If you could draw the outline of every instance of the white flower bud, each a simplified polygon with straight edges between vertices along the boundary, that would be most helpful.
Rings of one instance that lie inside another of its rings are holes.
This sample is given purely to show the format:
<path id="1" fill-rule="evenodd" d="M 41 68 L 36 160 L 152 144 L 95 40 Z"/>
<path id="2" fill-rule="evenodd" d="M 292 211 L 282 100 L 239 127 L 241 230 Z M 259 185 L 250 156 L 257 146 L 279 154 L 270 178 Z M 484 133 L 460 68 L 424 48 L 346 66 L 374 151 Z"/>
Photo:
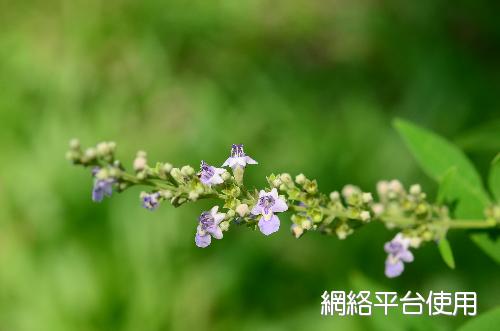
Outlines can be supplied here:
<path id="1" fill-rule="evenodd" d="M 99 143 L 98 143 L 96 148 L 97 150 L 97 154 L 101 156 L 105 156 L 109 154 L 110 153 L 110 149 L 108 145 L 109 144 L 105 142 L 101 142 Z"/>
<path id="2" fill-rule="evenodd" d="M 224 221 L 220 223 L 219 226 L 222 231 L 227 231 L 229 228 L 230 223 L 228 221 Z"/>
<path id="3" fill-rule="evenodd" d="M 189 198 L 189 200 L 194 201 L 196 201 L 198 199 L 199 195 L 200 194 L 195 191 L 191 191 L 188 196 Z"/>
<path id="4" fill-rule="evenodd" d="M 192 176 L 195 172 L 195 170 L 190 166 L 186 165 L 181 168 L 181 173 L 186 176 Z"/>
<path id="5" fill-rule="evenodd" d="M 329 196 L 331 201 L 335 202 L 339 201 L 340 197 L 340 195 L 338 191 L 334 191 L 332 192 L 331 192 Z"/>
<path id="6" fill-rule="evenodd" d="M 364 193 L 362 194 L 362 198 L 363 202 L 367 204 L 372 202 L 373 201 L 373 197 L 371 193 L 367 192 L 369 193 Z"/>
<path id="7" fill-rule="evenodd" d="M 272 182 L 272 186 L 276 188 L 277 188 L 282 184 L 280 179 L 278 178 L 274 179 Z"/>
<path id="8" fill-rule="evenodd" d="M 282 173 L 284 174 L 281 174 L 279 178 L 280 178 L 281 181 L 285 184 L 287 184 L 292 183 L 292 179 L 290 174 L 286 173 Z"/>
<path id="9" fill-rule="evenodd" d="M 292 224 L 291 229 L 292 234 L 297 238 L 299 238 L 304 233 L 304 229 L 300 226 L 296 224 Z"/>
<path id="10" fill-rule="evenodd" d="M 410 187 L 410 194 L 416 196 L 420 194 L 421 192 L 421 186 L 419 184 L 415 184 Z"/>
<path id="11" fill-rule="evenodd" d="M 370 213 L 367 211 L 363 211 L 360 213 L 360 217 L 363 222 L 367 222 L 366 221 L 370 220 Z"/>
<path id="12" fill-rule="evenodd" d="M 70 140 L 69 145 L 70 149 L 74 150 L 78 150 L 80 147 L 80 141 L 78 139 L 74 138 Z"/>
<path id="13" fill-rule="evenodd" d="M 310 230 L 311 229 L 313 224 L 311 220 L 310 219 L 306 219 L 301 222 L 301 227 L 306 230 Z"/>
<path id="14" fill-rule="evenodd" d="M 389 190 L 389 183 L 386 181 L 379 181 L 377 184 L 377 191 L 380 197 L 385 197 L 387 194 Z"/>
<path id="15" fill-rule="evenodd" d="M 372 210 L 376 216 L 380 216 L 384 211 L 384 207 L 381 203 L 377 203 L 372 206 Z"/>
<path id="16" fill-rule="evenodd" d="M 108 170 L 106 168 L 102 168 L 95 174 L 95 178 L 100 179 L 107 179 L 109 176 Z"/>
<path id="17" fill-rule="evenodd" d="M 171 191 L 167 190 L 162 190 L 161 192 L 160 190 L 160 195 L 164 197 L 165 199 L 169 199 L 172 198 L 173 194 Z"/>
<path id="18" fill-rule="evenodd" d="M 96 150 L 93 148 L 89 148 L 85 150 L 85 158 L 89 159 L 90 160 L 94 159 L 96 156 Z"/>
<path id="19" fill-rule="evenodd" d="M 136 157 L 133 163 L 133 167 L 136 172 L 144 170 L 147 164 L 147 162 L 146 158 L 137 156 L 139 157 Z"/>
<path id="20" fill-rule="evenodd" d="M 418 237 L 411 237 L 409 241 L 409 245 L 413 248 L 419 248 L 422 241 L 422 239 Z"/>
<path id="21" fill-rule="evenodd" d="M 400 181 L 398 180 L 392 180 L 389 184 L 389 188 L 394 192 L 399 193 L 403 191 L 403 187 Z"/>
<path id="22" fill-rule="evenodd" d="M 295 178 L 295 182 L 300 185 L 302 185 L 306 182 L 306 178 L 304 174 L 300 173 L 302 174 L 297 175 Z"/>
<path id="23" fill-rule="evenodd" d="M 229 209 L 226 214 L 225 217 L 229 219 L 234 217 L 235 215 L 235 211 L 231 209 Z"/>
<path id="24" fill-rule="evenodd" d="M 249 212 L 249 208 L 247 204 L 239 204 L 236 208 L 236 213 L 241 217 L 242 217 L 246 216 Z"/>
<path id="25" fill-rule="evenodd" d="M 225 172 L 221 174 L 221 179 L 222 177 L 223 181 L 226 181 L 230 179 L 231 178 L 231 174 L 227 171 L 225 171 Z"/>
<path id="26" fill-rule="evenodd" d="M 172 164 L 168 163 L 166 163 L 163 165 L 163 169 L 165 173 L 170 173 L 173 167 Z"/>
<path id="27" fill-rule="evenodd" d="M 342 194 L 346 199 L 353 195 L 353 194 L 360 193 L 361 189 L 360 191 L 359 187 L 349 184 L 347 185 L 345 185 L 342 190 Z"/>

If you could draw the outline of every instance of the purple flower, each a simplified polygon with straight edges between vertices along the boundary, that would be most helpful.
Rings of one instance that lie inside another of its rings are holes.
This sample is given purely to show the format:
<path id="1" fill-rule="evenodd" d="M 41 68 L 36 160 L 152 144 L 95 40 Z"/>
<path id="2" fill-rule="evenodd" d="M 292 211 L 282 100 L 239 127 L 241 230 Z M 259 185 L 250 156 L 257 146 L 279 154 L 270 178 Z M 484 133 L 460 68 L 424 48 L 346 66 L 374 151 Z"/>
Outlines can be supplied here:
<path id="1" fill-rule="evenodd" d="M 265 235 L 269 235 L 279 230 L 280 222 L 278 217 L 273 213 L 283 212 L 288 209 L 286 202 L 283 198 L 279 197 L 276 188 L 273 188 L 271 192 L 266 192 L 262 189 L 259 194 L 259 198 L 257 204 L 253 208 L 251 212 L 254 215 L 262 215 L 258 223 L 259 228 L 261 232 Z"/>
<path id="2" fill-rule="evenodd" d="M 223 180 L 221 176 L 226 170 L 221 168 L 217 168 L 209 165 L 205 162 L 201 160 L 201 167 L 200 165 L 201 170 L 199 174 L 200 181 L 204 184 L 209 186 L 223 183 Z"/>
<path id="3" fill-rule="evenodd" d="M 232 168 L 233 170 L 237 168 L 238 167 L 245 168 L 247 164 L 257 164 L 257 162 L 250 157 L 245 154 L 242 144 L 233 144 L 231 150 L 231 156 L 224 162 L 223 167 L 228 166 Z"/>
<path id="4" fill-rule="evenodd" d="M 404 268 L 404 262 L 412 262 L 414 259 L 413 255 L 409 249 L 410 243 L 410 239 L 405 237 L 399 232 L 392 240 L 384 245 L 384 249 L 388 256 L 385 262 L 385 274 L 387 277 L 392 278 L 399 276 L 403 272 Z"/>
<path id="5" fill-rule="evenodd" d="M 98 173 L 100 172 L 101 168 L 96 166 L 92 168 L 92 175 L 95 179 L 94 180 L 94 184 L 92 192 L 92 200 L 95 202 L 101 202 L 105 196 L 111 196 L 113 187 L 115 180 L 114 178 L 96 178 Z"/>
<path id="6" fill-rule="evenodd" d="M 197 228 L 197 232 L 195 238 L 195 242 L 198 247 L 204 248 L 210 245 L 212 236 L 216 239 L 222 239 L 223 235 L 222 231 L 219 225 L 223 220 L 225 215 L 222 213 L 218 213 L 218 206 L 214 206 L 210 211 L 206 211 L 202 213 L 199 217 L 199 224 Z"/>
<path id="7" fill-rule="evenodd" d="M 111 196 L 112 192 L 113 184 L 116 180 L 109 178 L 107 179 L 96 179 L 94 180 L 94 184 L 92 192 L 92 200 L 95 202 L 101 202 L 105 196 Z"/>
<path id="8" fill-rule="evenodd" d="M 151 211 L 153 211 L 159 206 L 160 200 L 160 194 L 159 192 L 155 192 L 150 194 L 145 194 L 142 198 L 142 206 L 147 209 Z"/>

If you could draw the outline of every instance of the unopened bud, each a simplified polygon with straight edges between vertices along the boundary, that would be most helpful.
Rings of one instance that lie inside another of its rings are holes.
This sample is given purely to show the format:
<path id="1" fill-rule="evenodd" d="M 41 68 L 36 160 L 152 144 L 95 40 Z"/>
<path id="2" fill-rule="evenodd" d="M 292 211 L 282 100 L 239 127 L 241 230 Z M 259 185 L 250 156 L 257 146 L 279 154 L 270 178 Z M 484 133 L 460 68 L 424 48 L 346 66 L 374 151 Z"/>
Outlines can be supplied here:
<path id="1" fill-rule="evenodd" d="M 168 163 L 165 163 L 163 166 L 163 171 L 166 173 L 170 173 L 173 167 L 172 164 Z"/>
<path id="2" fill-rule="evenodd" d="M 195 172 L 194 168 L 193 168 L 190 166 L 186 165 L 181 168 L 181 173 L 186 176 L 188 177 L 193 175 Z"/>
<path id="3" fill-rule="evenodd" d="M 334 191 L 332 192 L 331 192 L 329 196 L 331 201 L 335 202 L 339 201 L 340 197 L 340 195 L 338 191 Z"/>
<path id="4" fill-rule="evenodd" d="M 75 150 L 81 149 L 80 148 L 80 141 L 77 139 L 75 138 L 70 140 L 69 145 L 70 149 Z"/>
<path id="5" fill-rule="evenodd" d="M 410 194 L 417 196 L 418 195 L 421 193 L 421 186 L 419 184 L 415 184 L 410 187 Z"/>
<path id="6" fill-rule="evenodd" d="M 249 208 L 247 204 L 239 204 L 236 208 L 236 213 L 241 217 L 243 217 L 247 215 L 249 211 Z"/>
<path id="7" fill-rule="evenodd" d="M 304 174 L 300 173 L 302 174 L 297 175 L 295 178 L 295 182 L 300 185 L 302 185 L 306 182 L 306 178 Z"/>
<path id="8" fill-rule="evenodd" d="M 367 222 L 366 221 L 370 220 L 370 213 L 367 211 L 363 211 L 360 213 L 360 217 L 363 222 Z"/>
<path id="9" fill-rule="evenodd" d="M 373 201 L 373 197 L 371 193 L 363 193 L 362 195 L 362 199 L 365 204 L 367 204 Z"/>

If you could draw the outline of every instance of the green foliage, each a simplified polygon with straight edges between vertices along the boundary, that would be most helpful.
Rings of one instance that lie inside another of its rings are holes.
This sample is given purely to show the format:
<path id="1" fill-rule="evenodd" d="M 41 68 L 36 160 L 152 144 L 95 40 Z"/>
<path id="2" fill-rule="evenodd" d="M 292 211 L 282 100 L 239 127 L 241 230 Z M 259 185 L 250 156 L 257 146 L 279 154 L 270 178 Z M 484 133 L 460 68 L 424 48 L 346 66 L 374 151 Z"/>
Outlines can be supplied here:
<path id="1" fill-rule="evenodd" d="M 451 269 L 455 269 L 455 262 L 452 250 L 449 241 L 445 238 L 443 238 L 438 241 L 438 245 L 439 251 L 444 261 Z"/>
<path id="2" fill-rule="evenodd" d="M 151 161 L 198 164 L 202 158 L 211 163 L 225 158 L 231 143 L 244 143 L 261 165 L 246 174 L 249 186 L 264 186 L 263 177 L 272 171 L 302 172 L 321 181 L 321 191 L 338 189 L 347 183 L 356 183 L 366 190 L 373 188 L 378 180 L 397 178 L 408 184 L 418 182 L 432 195 L 433 184 L 418 169 L 388 124 L 394 116 L 405 116 L 452 138 L 498 118 L 500 76 L 496 67 L 500 23 L 497 10 L 476 1 L 445 2 L 288 0 L 284 1 L 187 1 L 10 0 L 0 1 L 0 205 L 0 329 L 11 331 L 60 331 L 267 330 L 271 331 L 380 330 L 402 316 L 379 317 L 380 328 L 372 325 L 370 319 L 320 318 L 319 299 L 323 290 L 348 290 L 353 272 L 372 281 L 362 284 L 365 291 L 378 282 L 390 289 L 476 290 L 483 311 L 499 303 L 498 269 L 465 238 L 458 235 L 452 247 L 460 265 L 451 273 L 432 249 L 419 249 L 402 278 L 389 281 L 383 276 L 383 243 L 392 237 L 375 225 L 342 242 L 321 236 L 305 236 L 299 241 L 290 236 L 285 226 L 275 238 L 262 238 L 242 229 L 209 250 L 198 250 L 193 241 L 199 207 L 161 208 L 153 213 L 141 209 L 137 190 L 96 205 L 90 201 L 91 176 L 61 159 L 70 138 L 80 137 L 85 145 L 102 139 L 120 142 L 117 153 L 129 169 L 135 151 L 146 148 Z M 462 317 L 430 317 L 427 330 L 437 329 L 440 323 L 452 331 L 462 322 Z M 492 155 L 476 147 L 471 155 L 483 175 Z M 486 144 L 498 147 L 499 141 L 492 134 Z"/>
<path id="3" fill-rule="evenodd" d="M 457 218 L 470 219 L 480 219 L 484 217 L 484 211 L 490 202 L 487 194 L 483 187 L 480 176 L 468 158 L 455 146 L 443 138 L 433 133 L 401 119 L 397 119 L 394 124 L 411 152 L 424 171 L 432 178 L 439 183 L 444 183 L 444 187 L 440 192 L 439 199 L 457 200 L 457 206 L 454 212 Z M 500 240 L 495 240 L 484 234 L 473 234 L 472 238 L 487 254 L 500 263 Z"/>
<path id="4" fill-rule="evenodd" d="M 491 168 L 489 174 L 488 182 L 490 190 L 494 198 L 499 204 L 500 202 L 500 154 L 497 154 L 497 155 L 494 159 L 491 164 Z"/>
<path id="5" fill-rule="evenodd" d="M 492 309 L 470 320 L 460 327 L 457 331 L 489 331 L 497 328 L 500 323 L 500 306 Z"/>

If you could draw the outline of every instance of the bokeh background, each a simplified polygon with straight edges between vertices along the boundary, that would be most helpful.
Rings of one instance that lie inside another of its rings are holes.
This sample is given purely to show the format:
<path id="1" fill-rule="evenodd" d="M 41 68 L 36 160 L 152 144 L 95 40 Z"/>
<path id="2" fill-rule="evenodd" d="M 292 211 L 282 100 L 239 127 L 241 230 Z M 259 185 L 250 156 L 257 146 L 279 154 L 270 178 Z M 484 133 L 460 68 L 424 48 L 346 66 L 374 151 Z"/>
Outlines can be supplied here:
<path id="1" fill-rule="evenodd" d="M 85 146 L 104 139 L 118 142 L 118 156 L 129 166 L 137 149 L 147 149 L 150 160 L 198 166 L 200 159 L 216 164 L 226 159 L 231 143 L 245 143 L 247 152 L 261 163 L 246 172 L 249 185 L 263 187 L 267 173 L 285 171 L 317 178 L 323 191 L 331 191 L 351 182 L 371 191 L 379 179 L 399 178 L 407 185 L 419 182 L 432 198 L 437 188 L 418 167 L 391 126 L 392 118 L 403 117 L 435 131 L 461 146 L 485 176 L 490 161 L 500 149 L 500 3 L 492 1 L 299 0 L 277 1 L 247 0 L 193 1 L 1 0 L 0 7 L 0 325 L 1 331 L 51 330 L 453 330 L 466 321 L 463 317 L 404 317 L 399 313 L 368 318 L 320 317 L 320 295 L 326 290 L 348 290 L 447 291 L 465 290 L 478 292 L 480 314 L 500 303 L 499 268 L 461 232 L 450 235 L 458 266 L 454 272 L 446 268 L 433 244 L 420 249 L 402 277 L 390 281 L 383 276 L 384 259 L 383 244 L 394 234 L 373 223 L 344 241 L 311 233 L 296 241 L 287 231 L 287 217 L 283 217 L 282 231 L 268 238 L 245 228 L 236 228 L 206 250 L 197 249 L 193 241 L 198 214 L 211 202 L 187 205 L 178 209 L 165 205 L 153 214 L 140 207 L 137 188 L 95 205 L 90 198 L 92 182 L 88 172 L 71 166 L 64 158 L 69 138 L 79 137 Z"/>

